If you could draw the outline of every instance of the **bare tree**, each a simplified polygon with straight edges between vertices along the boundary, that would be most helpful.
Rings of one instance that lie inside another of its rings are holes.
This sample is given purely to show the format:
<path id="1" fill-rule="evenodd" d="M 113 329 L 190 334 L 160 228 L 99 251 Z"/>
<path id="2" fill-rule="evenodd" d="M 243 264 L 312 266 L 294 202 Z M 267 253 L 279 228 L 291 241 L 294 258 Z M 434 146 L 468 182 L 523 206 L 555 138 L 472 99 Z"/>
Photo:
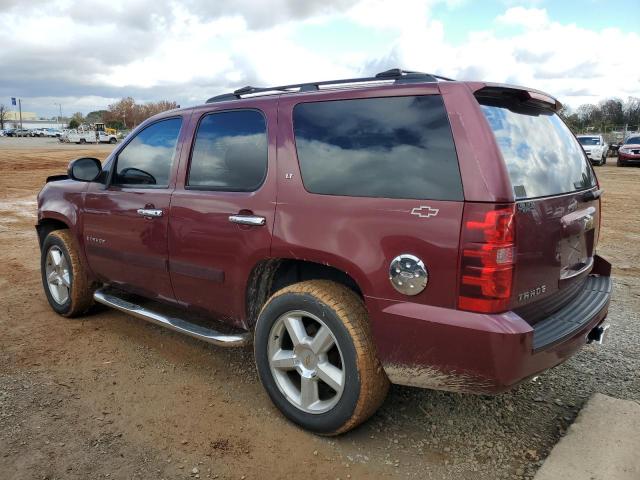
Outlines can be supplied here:
<path id="1" fill-rule="evenodd" d="M 4 130 L 4 126 L 6 119 L 7 121 L 7 116 L 8 112 L 4 104 L 0 104 L 0 130 Z"/>
<path id="2" fill-rule="evenodd" d="M 103 117 L 105 122 L 111 125 L 120 125 L 125 128 L 133 128 L 149 117 L 164 111 L 176 108 L 178 106 L 176 102 L 165 101 L 151 102 L 143 104 L 137 104 L 132 97 L 127 97 L 114 104 L 109 105 L 107 111 Z"/>

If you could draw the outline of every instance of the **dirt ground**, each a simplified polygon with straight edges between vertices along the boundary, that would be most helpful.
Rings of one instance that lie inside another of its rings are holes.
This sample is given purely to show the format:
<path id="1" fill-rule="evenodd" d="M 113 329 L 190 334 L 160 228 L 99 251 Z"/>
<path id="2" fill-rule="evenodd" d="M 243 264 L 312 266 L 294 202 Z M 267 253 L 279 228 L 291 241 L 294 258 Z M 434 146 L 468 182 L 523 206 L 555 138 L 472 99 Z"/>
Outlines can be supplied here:
<path id="1" fill-rule="evenodd" d="M 69 160 L 82 156 L 107 157 L 111 146 L 60 145 L 53 139 L 0 139 L 0 479 L 191 478 L 249 479 L 294 478 L 434 478 L 467 479 L 530 478 L 593 392 L 640 401 L 639 356 L 640 266 L 640 168 L 619 168 L 611 164 L 596 169 L 605 192 L 603 224 L 599 252 L 613 262 L 615 290 L 609 320 L 612 326 L 607 344 L 601 347 L 587 346 L 569 362 L 499 397 L 477 396 L 393 387 L 383 407 L 369 422 L 354 431 L 335 439 L 316 437 L 287 422 L 272 405 L 256 378 L 251 348 L 223 350 L 162 329 L 123 314 L 99 307 L 83 319 L 65 319 L 53 313 L 45 300 L 39 273 L 39 252 L 34 228 L 37 193 L 48 175 L 64 172 Z"/>

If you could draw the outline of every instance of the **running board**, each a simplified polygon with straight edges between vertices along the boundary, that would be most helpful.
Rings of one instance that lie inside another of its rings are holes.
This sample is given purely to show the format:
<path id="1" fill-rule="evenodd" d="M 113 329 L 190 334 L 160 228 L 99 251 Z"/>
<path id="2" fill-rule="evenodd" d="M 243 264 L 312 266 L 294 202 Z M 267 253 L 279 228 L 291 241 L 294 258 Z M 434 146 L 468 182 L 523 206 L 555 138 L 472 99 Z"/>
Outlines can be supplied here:
<path id="1" fill-rule="evenodd" d="M 238 347 L 248 345 L 251 341 L 251 336 L 249 332 L 245 332 L 236 334 L 227 334 L 177 318 L 168 316 L 155 312 L 143 307 L 120 298 L 102 289 L 98 289 L 93 296 L 95 301 L 118 310 L 148 321 L 155 324 L 169 329 L 215 345 L 226 347 Z"/>

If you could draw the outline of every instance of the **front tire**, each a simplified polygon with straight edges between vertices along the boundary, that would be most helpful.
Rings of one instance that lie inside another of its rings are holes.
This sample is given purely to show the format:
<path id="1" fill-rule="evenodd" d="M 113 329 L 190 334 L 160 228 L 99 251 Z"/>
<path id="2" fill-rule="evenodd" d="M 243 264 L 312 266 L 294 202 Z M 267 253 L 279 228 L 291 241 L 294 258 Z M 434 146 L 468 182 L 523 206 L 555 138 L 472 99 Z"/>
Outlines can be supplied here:
<path id="1" fill-rule="evenodd" d="M 286 417 L 304 428 L 322 435 L 337 435 L 352 429 L 370 417 L 381 405 L 388 391 L 389 382 L 378 360 L 367 320 L 367 312 L 360 298 L 345 286 L 326 280 L 311 280 L 289 286 L 275 293 L 267 302 L 259 314 L 255 331 L 255 356 L 259 377 L 271 399 Z"/>
<path id="2" fill-rule="evenodd" d="M 93 303 L 93 292 L 85 268 L 80 260 L 76 243 L 68 230 L 57 230 L 48 234 L 43 243 L 41 254 L 41 273 L 45 294 L 50 305 L 55 312 L 66 317 L 73 317 L 85 313 Z"/>

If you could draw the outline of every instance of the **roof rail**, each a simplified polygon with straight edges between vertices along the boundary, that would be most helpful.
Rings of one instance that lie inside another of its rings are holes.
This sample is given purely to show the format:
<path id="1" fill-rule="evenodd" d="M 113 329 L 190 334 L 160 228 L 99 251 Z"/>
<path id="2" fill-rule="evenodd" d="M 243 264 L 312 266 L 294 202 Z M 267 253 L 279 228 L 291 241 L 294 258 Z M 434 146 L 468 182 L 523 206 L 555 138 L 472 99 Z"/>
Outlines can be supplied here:
<path id="1" fill-rule="evenodd" d="M 205 103 L 212 103 L 231 100 L 241 99 L 243 95 L 251 95 L 270 92 L 275 93 L 289 93 L 311 91 L 315 91 L 319 90 L 321 86 L 387 81 L 394 80 L 394 83 L 409 83 L 447 81 L 453 81 L 452 79 L 427 73 L 404 70 L 398 68 L 394 68 L 379 73 L 372 77 L 354 78 L 314 82 L 268 87 L 258 87 L 246 86 L 236 90 L 231 93 L 226 93 L 209 98 Z"/>

